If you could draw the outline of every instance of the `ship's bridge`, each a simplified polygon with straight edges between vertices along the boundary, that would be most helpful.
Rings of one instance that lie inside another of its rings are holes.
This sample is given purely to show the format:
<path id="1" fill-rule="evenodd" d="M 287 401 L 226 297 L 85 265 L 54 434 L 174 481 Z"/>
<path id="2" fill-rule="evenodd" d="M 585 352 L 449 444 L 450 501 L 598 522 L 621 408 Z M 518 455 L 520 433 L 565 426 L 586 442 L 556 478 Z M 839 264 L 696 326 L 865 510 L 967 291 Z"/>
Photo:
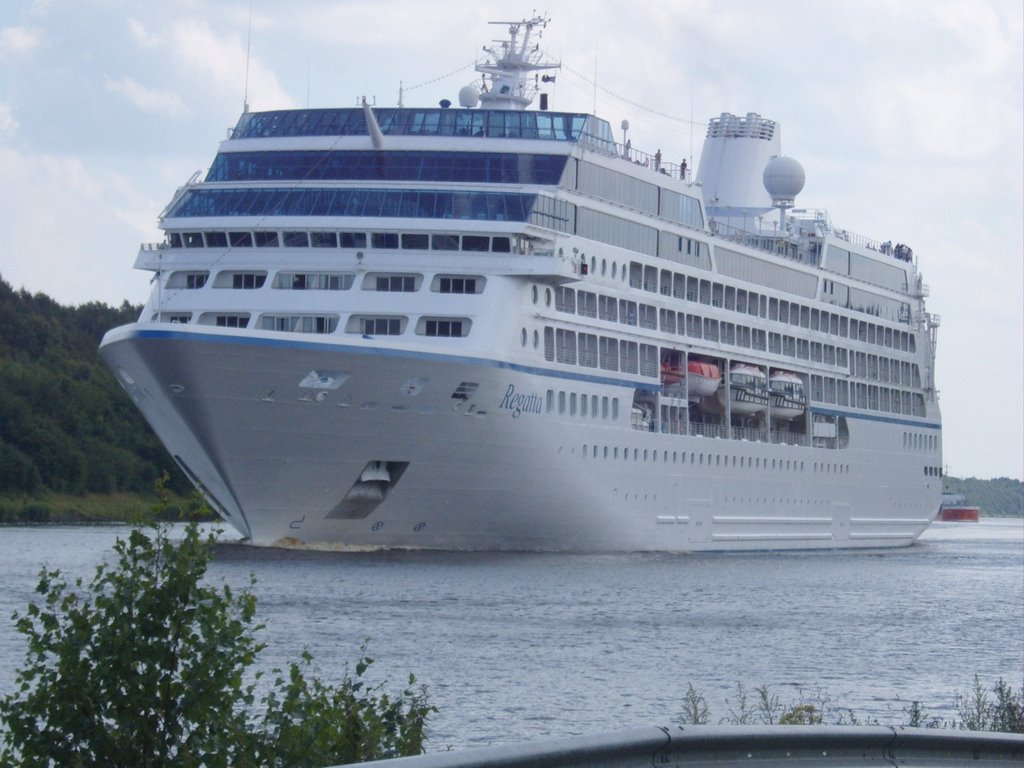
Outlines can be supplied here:
<path id="1" fill-rule="evenodd" d="M 614 140 L 607 120 L 583 113 L 491 109 L 411 108 L 372 108 L 383 136 L 418 136 L 508 138 L 563 141 L 575 143 L 586 137 L 589 142 L 609 142 L 609 152 L 614 152 Z M 370 132 L 364 109 L 350 108 L 283 110 L 243 114 L 229 135 L 229 139 L 330 136 L 369 136 Z"/>

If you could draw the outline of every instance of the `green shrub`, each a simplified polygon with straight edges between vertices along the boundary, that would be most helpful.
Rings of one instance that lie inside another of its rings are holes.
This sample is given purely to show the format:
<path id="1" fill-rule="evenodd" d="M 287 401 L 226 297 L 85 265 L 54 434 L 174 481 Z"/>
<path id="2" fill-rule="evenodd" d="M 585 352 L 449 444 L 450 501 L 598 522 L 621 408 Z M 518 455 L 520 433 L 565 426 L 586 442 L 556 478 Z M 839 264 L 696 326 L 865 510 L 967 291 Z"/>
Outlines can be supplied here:
<path id="1" fill-rule="evenodd" d="M 426 719 L 432 711 L 423 689 L 408 687 L 394 700 L 379 687 L 367 687 L 360 678 L 372 661 L 364 657 L 336 688 L 306 675 L 312 660 L 306 653 L 258 704 L 253 694 L 260 675 L 245 676 L 262 647 L 254 638 L 256 599 L 249 589 L 238 593 L 203 583 L 214 542 L 190 522 L 178 544 L 171 541 L 167 526 L 157 526 L 149 536 L 139 526 L 115 544 L 116 563 L 99 565 L 91 582 L 68 583 L 58 570 L 42 570 L 36 592 L 41 598 L 15 617 L 17 631 L 28 639 L 25 666 L 16 672 L 16 691 L 0 700 L 0 764 L 26 766 L 132 766 L 313 766 L 422 752 Z"/>

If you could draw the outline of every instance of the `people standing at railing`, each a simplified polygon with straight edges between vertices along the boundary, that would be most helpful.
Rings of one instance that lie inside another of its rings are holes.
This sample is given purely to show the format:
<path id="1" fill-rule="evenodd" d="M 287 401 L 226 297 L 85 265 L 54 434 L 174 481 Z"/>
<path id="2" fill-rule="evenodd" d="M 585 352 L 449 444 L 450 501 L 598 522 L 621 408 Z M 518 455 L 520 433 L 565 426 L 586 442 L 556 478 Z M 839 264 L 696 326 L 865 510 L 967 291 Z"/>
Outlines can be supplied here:
<path id="1" fill-rule="evenodd" d="M 654 158 L 654 170 L 660 170 L 662 155 L 660 149 L 660 148 L 656 152 Z"/>
<path id="2" fill-rule="evenodd" d="M 686 180 L 687 168 L 687 163 L 685 157 L 680 164 L 680 179 L 684 181 Z"/>

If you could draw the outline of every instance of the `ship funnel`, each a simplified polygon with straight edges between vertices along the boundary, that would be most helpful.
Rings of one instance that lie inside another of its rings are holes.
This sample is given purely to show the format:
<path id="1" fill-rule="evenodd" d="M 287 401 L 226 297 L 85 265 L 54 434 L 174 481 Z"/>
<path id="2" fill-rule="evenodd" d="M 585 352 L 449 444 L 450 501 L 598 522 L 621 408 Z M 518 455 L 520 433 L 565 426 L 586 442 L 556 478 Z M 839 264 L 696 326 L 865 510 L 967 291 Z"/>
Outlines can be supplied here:
<path id="1" fill-rule="evenodd" d="M 720 223 L 746 230 L 752 218 L 772 210 L 772 198 L 764 187 L 763 174 L 766 166 L 773 157 L 781 155 L 781 132 L 778 124 L 755 113 L 739 116 L 723 112 L 719 117 L 710 119 L 696 177 L 703 190 L 708 214 Z"/>

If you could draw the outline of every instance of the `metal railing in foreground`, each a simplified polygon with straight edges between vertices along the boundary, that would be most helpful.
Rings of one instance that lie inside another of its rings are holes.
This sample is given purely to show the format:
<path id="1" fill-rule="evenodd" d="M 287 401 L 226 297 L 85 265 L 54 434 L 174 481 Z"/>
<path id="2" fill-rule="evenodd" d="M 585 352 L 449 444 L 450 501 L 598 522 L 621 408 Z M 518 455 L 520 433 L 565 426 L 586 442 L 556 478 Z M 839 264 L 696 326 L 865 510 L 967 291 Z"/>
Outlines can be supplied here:
<path id="1" fill-rule="evenodd" d="M 1017 768 L 1024 762 L 1024 735 L 880 726 L 789 726 L 729 727 L 693 726 L 662 728 L 654 726 L 595 735 L 429 754 L 421 756 L 378 761 L 371 764 L 396 768 L 562 768 L 596 766 L 603 768 L 695 766 L 722 768 L 735 765 L 809 768 L 813 766 L 896 766 L 997 768 L 1003 766 Z"/>

